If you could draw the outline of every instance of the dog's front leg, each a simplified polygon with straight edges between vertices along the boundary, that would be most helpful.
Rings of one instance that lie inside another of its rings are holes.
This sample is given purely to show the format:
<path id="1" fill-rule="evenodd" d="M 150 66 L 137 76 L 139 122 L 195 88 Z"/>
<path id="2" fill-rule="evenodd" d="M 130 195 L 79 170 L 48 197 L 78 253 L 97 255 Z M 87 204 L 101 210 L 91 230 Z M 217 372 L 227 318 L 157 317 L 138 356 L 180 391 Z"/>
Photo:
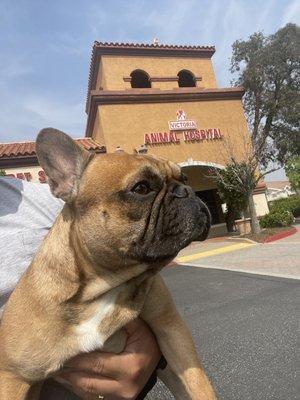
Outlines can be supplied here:
<path id="1" fill-rule="evenodd" d="M 209 381 L 198 359 L 194 345 L 190 334 L 178 312 L 171 296 L 161 277 L 158 274 L 155 278 L 146 300 L 141 316 L 149 325 L 155 334 L 161 350 L 168 364 L 167 368 L 161 371 L 159 376 L 169 388 L 177 399 L 184 400 L 215 400 L 216 397 Z"/>

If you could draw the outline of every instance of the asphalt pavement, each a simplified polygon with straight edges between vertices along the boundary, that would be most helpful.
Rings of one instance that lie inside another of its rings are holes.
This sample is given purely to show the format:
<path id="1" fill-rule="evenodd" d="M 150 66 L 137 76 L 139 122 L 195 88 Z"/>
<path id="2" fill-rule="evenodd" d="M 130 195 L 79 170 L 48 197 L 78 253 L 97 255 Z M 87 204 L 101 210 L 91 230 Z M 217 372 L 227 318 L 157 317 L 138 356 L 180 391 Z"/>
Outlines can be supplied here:
<path id="1" fill-rule="evenodd" d="M 300 281 L 296 280 L 267 276 L 181 265 L 166 268 L 163 274 L 166 282 L 172 293 L 178 308 L 191 330 L 197 349 L 206 371 L 217 393 L 219 400 L 295 400 L 300 398 L 300 387 L 296 380 L 296 350 L 298 322 L 299 321 Z M 173 395 L 159 382 L 147 397 L 147 400 L 172 399 Z"/>

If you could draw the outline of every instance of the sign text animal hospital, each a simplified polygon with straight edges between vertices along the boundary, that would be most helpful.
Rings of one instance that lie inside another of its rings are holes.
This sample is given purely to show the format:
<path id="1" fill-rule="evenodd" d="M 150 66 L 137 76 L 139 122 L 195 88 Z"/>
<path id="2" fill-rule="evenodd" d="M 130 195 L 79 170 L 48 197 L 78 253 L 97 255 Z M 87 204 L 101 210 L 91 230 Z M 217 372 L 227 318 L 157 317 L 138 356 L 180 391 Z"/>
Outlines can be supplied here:
<path id="1" fill-rule="evenodd" d="M 223 135 L 219 129 L 213 128 L 215 129 L 205 129 L 189 131 L 182 131 L 182 137 L 183 141 L 188 142 L 192 142 L 206 140 L 219 140 L 223 138 Z M 147 145 L 169 143 L 179 143 L 180 141 L 179 133 L 170 131 L 170 132 L 146 133 L 144 136 L 144 144 Z"/>
<path id="2" fill-rule="evenodd" d="M 166 132 L 146 133 L 144 136 L 144 144 L 147 145 L 155 144 L 172 143 L 180 143 L 179 130 L 182 134 L 182 139 L 186 142 L 192 142 L 206 140 L 217 140 L 222 139 L 223 135 L 220 130 L 215 128 L 205 129 L 198 129 L 196 121 L 192 120 L 187 120 L 185 112 L 182 110 L 177 110 L 176 116 L 177 120 L 168 122 L 170 132 Z"/>

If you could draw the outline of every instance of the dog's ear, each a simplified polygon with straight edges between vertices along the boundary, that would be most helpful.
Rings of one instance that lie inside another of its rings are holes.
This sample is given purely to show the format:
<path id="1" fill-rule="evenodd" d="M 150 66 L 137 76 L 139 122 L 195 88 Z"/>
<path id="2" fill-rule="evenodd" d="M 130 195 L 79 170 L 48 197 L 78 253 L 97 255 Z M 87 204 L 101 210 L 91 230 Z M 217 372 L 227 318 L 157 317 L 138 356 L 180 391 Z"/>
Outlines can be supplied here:
<path id="1" fill-rule="evenodd" d="M 39 163 L 44 170 L 48 178 L 49 185 L 54 196 L 61 198 L 66 202 L 72 202 L 76 196 L 78 191 L 78 186 L 80 178 L 88 162 L 90 155 L 88 152 L 80 147 L 76 143 L 70 136 L 58 130 L 51 128 L 45 128 L 39 132 L 36 142 L 36 150 Z"/>

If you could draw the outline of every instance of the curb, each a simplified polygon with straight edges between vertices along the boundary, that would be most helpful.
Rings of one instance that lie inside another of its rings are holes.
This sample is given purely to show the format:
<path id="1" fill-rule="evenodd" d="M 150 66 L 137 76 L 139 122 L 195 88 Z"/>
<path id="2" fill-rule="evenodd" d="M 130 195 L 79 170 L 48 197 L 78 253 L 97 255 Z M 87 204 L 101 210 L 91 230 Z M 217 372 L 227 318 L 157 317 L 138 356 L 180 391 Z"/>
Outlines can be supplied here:
<path id="1" fill-rule="evenodd" d="M 248 238 L 236 237 L 230 237 L 229 240 L 236 241 L 246 242 L 254 244 L 259 244 L 259 242 L 257 242 Z"/>
<path id="2" fill-rule="evenodd" d="M 271 236 L 266 239 L 263 243 L 267 243 L 279 240 L 280 239 L 290 236 L 296 233 L 297 231 L 298 230 L 294 227 L 290 228 L 292 229 L 282 232 L 280 232 Z"/>

